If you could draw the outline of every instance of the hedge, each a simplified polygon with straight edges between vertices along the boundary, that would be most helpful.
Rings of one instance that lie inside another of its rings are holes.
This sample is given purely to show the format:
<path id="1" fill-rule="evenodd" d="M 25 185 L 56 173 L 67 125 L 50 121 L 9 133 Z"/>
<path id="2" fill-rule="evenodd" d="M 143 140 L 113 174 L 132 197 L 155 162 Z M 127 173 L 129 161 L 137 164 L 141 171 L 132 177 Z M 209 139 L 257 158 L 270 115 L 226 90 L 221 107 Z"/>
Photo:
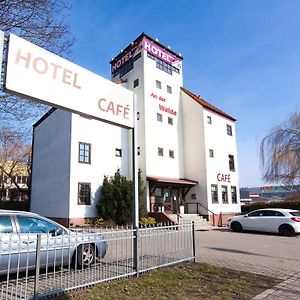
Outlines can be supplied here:
<path id="1" fill-rule="evenodd" d="M 261 202 L 257 202 L 247 205 L 242 206 L 242 213 L 247 213 L 254 210 L 258 209 L 269 208 L 282 208 L 291 209 L 300 210 L 300 200 L 287 200 L 285 201 L 281 201 Z"/>
<path id="2" fill-rule="evenodd" d="M 28 200 L 26 201 L 0 201 L 0 209 L 10 210 L 25 211 L 29 211 L 30 207 L 30 204 Z"/>

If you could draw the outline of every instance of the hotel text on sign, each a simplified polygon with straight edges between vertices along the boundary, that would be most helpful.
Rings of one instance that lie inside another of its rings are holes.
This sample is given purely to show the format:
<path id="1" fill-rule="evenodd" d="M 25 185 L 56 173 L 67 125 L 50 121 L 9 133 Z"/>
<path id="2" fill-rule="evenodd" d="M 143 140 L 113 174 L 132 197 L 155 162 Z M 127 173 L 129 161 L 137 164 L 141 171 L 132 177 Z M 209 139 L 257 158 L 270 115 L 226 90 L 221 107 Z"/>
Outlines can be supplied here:
<path id="1" fill-rule="evenodd" d="M 5 91 L 30 98 L 39 102 L 78 113 L 90 116 L 94 118 L 126 127 L 133 128 L 133 93 L 122 87 L 56 55 L 24 40 L 14 35 L 10 35 L 9 41 L 8 58 L 5 86 Z"/>

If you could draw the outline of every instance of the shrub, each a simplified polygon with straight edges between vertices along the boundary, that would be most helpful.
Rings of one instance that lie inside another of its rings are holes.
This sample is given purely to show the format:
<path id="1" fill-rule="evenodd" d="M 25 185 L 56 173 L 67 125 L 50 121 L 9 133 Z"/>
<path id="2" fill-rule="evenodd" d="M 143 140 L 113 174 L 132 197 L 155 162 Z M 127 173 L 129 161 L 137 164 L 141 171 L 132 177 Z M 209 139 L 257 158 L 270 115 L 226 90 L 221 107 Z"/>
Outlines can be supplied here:
<path id="1" fill-rule="evenodd" d="M 85 220 L 85 224 L 91 225 L 94 226 L 99 226 L 103 225 L 104 222 L 103 218 L 99 218 L 98 216 L 98 218 L 94 218 L 88 219 Z"/>
<path id="2" fill-rule="evenodd" d="M 242 207 L 242 211 L 243 213 L 247 213 L 254 210 L 258 209 L 267 208 L 284 208 L 291 209 L 300 210 L 300 202 L 298 199 L 297 201 L 293 200 L 286 200 L 284 201 L 280 201 L 262 202 L 258 202 L 243 206 Z"/>
<path id="3" fill-rule="evenodd" d="M 139 222 L 141 224 L 139 225 L 145 226 L 152 225 L 156 224 L 156 222 L 155 218 L 151 217 L 142 217 Z"/>
<path id="4" fill-rule="evenodd" d="M 97 205 L 98 216 L 105 220 L 112 220 L 118 225 L 124 225 L 132 223 L 133 217 L 133 182 L 125 177 L 121 175 L 119 168 L 114 175 L 109 178 L 105 175 L 103 182 L 100 199 Z M 144 207 L 141 203 L 142 198 L 144 191 L 143 185 L 143 181 L 141 177 L 141 171 L 139 171 L 139 175 L 138 179 L 139 185 L 139 201 L 140 205 L 139 210 L 140 216 L 142 216 L 146 213 Z"/>

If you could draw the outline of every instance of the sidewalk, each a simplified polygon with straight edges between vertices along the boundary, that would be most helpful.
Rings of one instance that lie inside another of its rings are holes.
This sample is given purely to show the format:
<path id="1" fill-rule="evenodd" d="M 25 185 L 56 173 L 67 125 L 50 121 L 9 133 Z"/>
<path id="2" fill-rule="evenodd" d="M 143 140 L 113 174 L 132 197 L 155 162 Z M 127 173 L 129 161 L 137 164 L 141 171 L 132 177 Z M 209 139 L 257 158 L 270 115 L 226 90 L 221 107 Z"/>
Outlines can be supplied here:
<path id="1" fill-rule="evenodd" d="M 214 230 L 203 232 L 196 232 L 196 261 L 241 271 L 249 272 L 277 278 L 283 281 L 272 289 L 267 290 L 253 299 L 258 300 L 264 299 L 265 300 L 282 299 L 289 300 L 300 299 L 300 253 L 299 249 L 300 237 L 296 237 L 290 238 L 273 235 L 269 235 L 248 233 L 234 233 L 222 228 L 221 230 Z"/>

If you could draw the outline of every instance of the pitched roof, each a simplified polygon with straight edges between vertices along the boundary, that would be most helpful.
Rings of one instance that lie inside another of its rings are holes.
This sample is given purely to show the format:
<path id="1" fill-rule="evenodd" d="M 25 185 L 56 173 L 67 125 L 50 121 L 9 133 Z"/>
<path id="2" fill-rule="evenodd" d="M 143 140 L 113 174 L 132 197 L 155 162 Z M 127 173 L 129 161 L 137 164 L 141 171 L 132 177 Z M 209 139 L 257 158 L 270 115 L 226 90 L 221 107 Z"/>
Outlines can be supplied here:
<path id="1" fill-rule="evenodd" d="M 181 90 L 185 93 L 190 97 L 201 105 L 208 110 L 215 112 L 215 113 L 220 115 L 233 121 L 235 121 L 237 120 L 223 111 L 214 106 L 203 99 L 199 96 L 198 96 L 186 89 L 182 87 L 181 86 Z"/>

